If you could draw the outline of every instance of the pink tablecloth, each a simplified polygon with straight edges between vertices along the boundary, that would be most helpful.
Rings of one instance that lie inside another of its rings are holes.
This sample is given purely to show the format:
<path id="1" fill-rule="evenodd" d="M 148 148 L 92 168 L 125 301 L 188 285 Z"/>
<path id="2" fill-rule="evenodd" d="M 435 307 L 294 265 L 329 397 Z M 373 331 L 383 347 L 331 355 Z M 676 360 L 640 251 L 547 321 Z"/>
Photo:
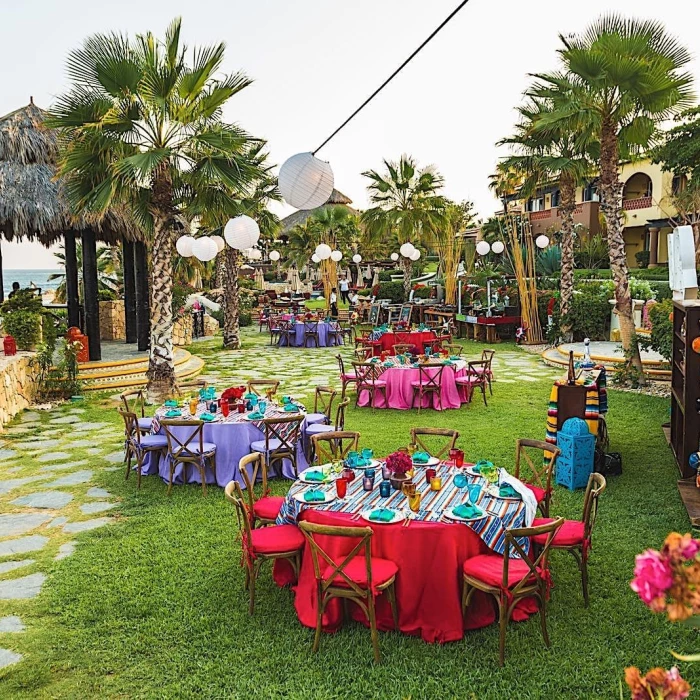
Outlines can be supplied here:
<path id="1" fill-rule="evenodd" d="M 390 408 L 404 410 L 412 409 L 414 392 L 412 382 L 420 380 L 420 371 L 416 368 L 404 366 L 394 364 L 393 368 L 383 368 L 380 379 L 386 382 L 386 399 L 383 391 L 375 390 L 373 408 Z M 465 361 L 458 359 L 453 367 L 445 366 L 442 377 L 440 398 L 433 392 L 424 396 L 421 408 L 427 408 L 431 407 L 437 410 L 450 409 L 458 409 L 467 398 L 465 394 L 455 382 L 455 378 L 467 375 L 467 365 Z M 360 393 L 359 406 L 369 406 L 369 392 L 364 390 Z M 427 370 L 433 375 L 437 374 L 437 369 Z M 416 397 L 415 408 L 418 408 L 418 401 Z M 393 358 L 389 361 L 397 363 Z"/>

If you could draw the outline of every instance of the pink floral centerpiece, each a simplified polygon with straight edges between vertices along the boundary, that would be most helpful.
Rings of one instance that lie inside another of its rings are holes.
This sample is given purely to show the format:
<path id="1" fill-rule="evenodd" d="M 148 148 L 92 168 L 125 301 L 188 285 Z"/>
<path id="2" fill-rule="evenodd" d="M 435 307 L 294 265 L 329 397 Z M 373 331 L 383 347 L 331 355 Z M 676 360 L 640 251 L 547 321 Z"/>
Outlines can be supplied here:
<path id="1" fill-rule="evenodd" d="M 396 490 L 400 490 L 404 482 L 410 480 L 406 473 L 412 469 L 412 459 L 408 453 L 397 451 L 387 456 L 385 462 L 386 468 L 391 475 L 390 478 L 392 485 Z"/>

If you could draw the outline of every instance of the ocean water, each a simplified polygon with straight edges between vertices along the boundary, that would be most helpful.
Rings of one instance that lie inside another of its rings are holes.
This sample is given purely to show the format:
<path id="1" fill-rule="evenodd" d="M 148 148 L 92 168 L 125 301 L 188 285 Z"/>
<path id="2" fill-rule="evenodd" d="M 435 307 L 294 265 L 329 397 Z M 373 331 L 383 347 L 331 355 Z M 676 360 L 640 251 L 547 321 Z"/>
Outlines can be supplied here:
<path id="1" fill-rule="evenodd" d="M 56 289 L 61 280 L 48 281 L 48 277 L 53 273 L 63 273 L 63 269 L 51 269 L 47 270 L 27 269 L 23 270 L 17 269 L 2 269 L 5 298 L 12 289 L 12 283 L 16 281 L 19 282 L 21 288 L 29 287 L 33 284 L 44 291 Z"/>

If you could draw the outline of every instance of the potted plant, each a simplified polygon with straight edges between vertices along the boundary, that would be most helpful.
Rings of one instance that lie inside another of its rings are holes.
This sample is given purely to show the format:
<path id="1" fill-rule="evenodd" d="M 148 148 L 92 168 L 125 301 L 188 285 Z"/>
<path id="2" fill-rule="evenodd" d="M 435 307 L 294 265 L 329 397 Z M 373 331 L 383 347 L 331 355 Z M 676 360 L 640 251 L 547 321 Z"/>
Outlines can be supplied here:
<path id="1" fill-rule="evenodd" d="M 20 350 L 34 350 L 41 337 L 42 316 L 43 310 L 41 298 L 32 290 L 20 290 L 4 302 L 0 308 L 4 332 L 14 338 Z"/>
<path id="2" fill-rule="evenodd" d="M 402 488 L 404 482 L 410 480 L 406 473 L 412 469 L 412 459 L 408 453 L 397 451 L 387 456 L 386 461 L 386 469 L 391 473 L 390 481 L 394 489 L 399 490 Z"/>

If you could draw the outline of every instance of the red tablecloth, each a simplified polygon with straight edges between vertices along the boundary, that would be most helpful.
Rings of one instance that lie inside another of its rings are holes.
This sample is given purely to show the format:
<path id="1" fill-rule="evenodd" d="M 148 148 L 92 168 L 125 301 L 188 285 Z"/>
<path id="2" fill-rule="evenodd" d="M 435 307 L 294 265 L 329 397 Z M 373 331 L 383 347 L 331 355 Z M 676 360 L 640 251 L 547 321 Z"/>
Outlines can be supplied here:
<path id="1" fill-rule="evenodd" d="M 461 610 L 462 565 L 466 559 L 490 551 L 476 533 L 464 525 L 413 521 L 407 529 L 401 525 L 375 525 L 360 521 L 350 521 L 351 514 L 319 511 L 307 508 L 300 517 L 313 522 L 332 525 L 370 525 L 374 532 L 372 539 L 372 555 L 395 561 L 400 570 L 395 581 L 400 632 L 417 636 L 430 643 L 456 641 L 462 639 L 464 629 L 476 629 L 493 623 L 497 619 L 493 599 L 479 591 L 474 594 L 463 621 Z M 304 552 L 299 580 L 295 587 L 295 605 L 300 622 L 307 627 L 316 628 L 316 587 L 311 556 L 308 545 Z M 320 537 L 318 542 L 332 556 L 347 554 L 356 543 L 355 539 Z M 323 619 L 325 632 L 335 631 L 342 625 L 342 609 L 340 601 L 334 600 L 327 607 Z M 377 597 L 377 621 L 379 630 L 393 630 L 390 608 L 385 595 Z M 280 585 L 292 584 L 292 571 L 288 564 L 280 561 L 275 564 L 274 579 Z M 528 615 L 536 611 L 536 603 L 531 600 L 520 602 L 511 618 L 516 621 L 527 619 Z M 350 605 L 353 617 L 367 624 L 365 616 L 357 606 Z"/>
<path id="2" fill-rule="evenodd" d="M 415 354 L 421 354 L 424 350 L 424 344 L 437 343 L 437 337 L 434 331 L 429 330 L 427 331 L 415 331 L 411 332 L 405 331 L 392 332 L 384 333 L 380 338 L 378 344 L 374 346 L 374 355 L 377 356 L 383 351 L 393 355 L 393 346 L 397 344 L 409 344 L 413 346 L 412 352 Z"/>

